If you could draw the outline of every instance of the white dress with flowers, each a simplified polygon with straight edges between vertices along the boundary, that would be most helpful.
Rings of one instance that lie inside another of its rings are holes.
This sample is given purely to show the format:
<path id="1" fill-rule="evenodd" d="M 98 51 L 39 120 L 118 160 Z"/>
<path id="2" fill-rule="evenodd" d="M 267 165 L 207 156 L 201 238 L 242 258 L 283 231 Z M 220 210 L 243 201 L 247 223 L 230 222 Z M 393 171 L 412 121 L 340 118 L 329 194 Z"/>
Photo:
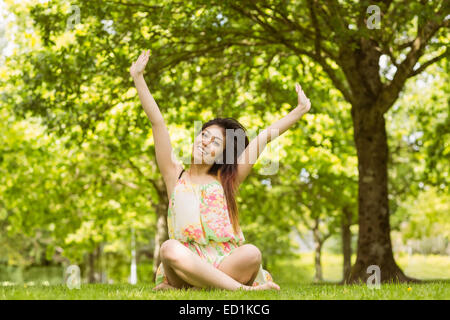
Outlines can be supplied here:
<path id="1" fill-rule="evenodd" d="M 245 239 L 241 230 L 235 235 L 229 216 L 226 201 L 222 185 L 217 181 L 205 184 L 198 184 L 192 183 L 185 179 L 181 176 L 178 180 L 169 202 L 168 216 L 167 220 L 169 236 L 170 239 L 175 239 L 206 261 L 217 268 L 223 259 L 229 255 L 238 247 L 245 243 Z M 265 270 L 260 265 L 260 270 L 252 285 L 255 286 L 273 280 L 269 272 Z M 157 285 L 163 282 L 168 283 L 167 278 L 164 273 L 163 265 L 161 262 L 157 270 L 155 283 Z"/>

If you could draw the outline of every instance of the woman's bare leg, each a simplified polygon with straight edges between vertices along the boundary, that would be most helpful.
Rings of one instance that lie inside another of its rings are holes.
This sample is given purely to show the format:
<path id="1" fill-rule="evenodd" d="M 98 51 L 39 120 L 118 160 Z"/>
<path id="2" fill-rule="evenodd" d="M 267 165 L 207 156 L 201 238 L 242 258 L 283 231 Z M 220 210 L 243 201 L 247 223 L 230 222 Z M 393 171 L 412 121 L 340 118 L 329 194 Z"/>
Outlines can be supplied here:
<path id="1" fill-rule="evenodd" d="M 258 274 L 262 258 L 260 250 L 255 246 L 251 244 L 245 244 L 235 249 L 229 256 L 228 256 L 222 260 L 217 268 L 230 276 L 237 281 L 246 285 L 251 286 Z"/>
<path id="2" fill-rule="evenodd" d="M 252 287 L 253 283 L 260 269 L 261 257 L 261 253 L 256 246 L 250 244 L 246 244 L 237 248 L 227 257 L 220 263 L 219 268 L 220 269 L 234 278 L 248 286 L 250 286 L 251 290 L 272 290 L 270 289 L 280 290 L 280 287 L 275 283 L 271 281 Z"/>
<path id="3" fill-rule="evenodd" d="M 180 288 L 175 287 L 169 284 L 163 282 L 163 283 L 160 284 L 154 287 L 153 290 L 172 290 L 180 290 Z M 203 288 L 199 288 L 192 286 L 190 286 L 189 289 L 192 290 L 200 290 Z"/>
<path id="4" fill-rule="evenodd" d="M 236 290 L 241 289 L 252 290 L 250 286 L 243 285 L 222 271 L 214 267 L 192 252 L 178 241 L 171 239 L 164 242 L 161 247 L 161 258 L 163 262 L 166 275 L 170 284 L 179 287 L 186 283 L 199 288 L 216 288 L 230 290 Z M 166 264 L 168 267 L 166 271 Z"/>

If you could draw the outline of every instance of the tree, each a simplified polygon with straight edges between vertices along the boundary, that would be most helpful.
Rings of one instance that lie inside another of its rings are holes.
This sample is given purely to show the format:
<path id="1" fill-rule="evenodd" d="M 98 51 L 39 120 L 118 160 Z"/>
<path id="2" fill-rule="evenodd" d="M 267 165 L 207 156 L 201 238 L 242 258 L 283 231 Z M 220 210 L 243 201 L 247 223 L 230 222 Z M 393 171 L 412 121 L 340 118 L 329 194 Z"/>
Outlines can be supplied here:
<path id="1" fill-rule="evenodd" d="M 351 147 L 351 133 L 345 130 L 345 124 L 351 124 L 349 117 L 347 119 L 340 113 L 346 108 L 342 105 L 334 105 L 335 113 L 330 115 L 341 114 L 338 118 L 342 121 L 335 122 L 329 114 L 320 114 L 308 115 L 303 128 L 304 134 L 297 134 L 293 132 L 292 145 L 296 145 L 302 151 L 290 156 L 289 165 L 289 175 L 300 177 L 297 181 L 288 181 L 293 187 L 295 201 L 299 207 L 298 229 L 302 234 L 305 230 L 312 231 L 315 247 L 315 266 L 316 270 L 315 281 L 322 281 L 321 254 L 323 246 L 326 240 L 337 233 L 340 228 L 343 233 L 347 232 L 343 240 L 343 248 L 348 249 L 344 253 L 344 267 L 350 263 L 351 249 L 350 244 L 351 236 L 350 227 L 354 222 L 356 202 L 356 169 L 350 164 L 356 162 L 356 158 Z"/>
<path id="2" fill-rule="evenodd" d="M 359 184 L 358 209 L 359 230 L 357 259 L 346 282 L 366 281 L 368 275 L 366 271 L 369 265 L 379 265 L 383 282 L 392 280 L 405 281 L 413 280 L 403 273 L 394 261 L 390 236 L 387 169 L 388 149 L 384 115 L 396 101 L 407 80 L 424 71 L 429 66 L 447 56 L 445 29 L 449 24 L 448 16 L 450 8 L 448 1 L 411 2 L 383 1 L 377 2 L 383 15 L 381 29 L 367 29 L 369 2 L 341 3 L 334 1 L 321 2 L 312 0 L 298 3 L 242 1 L 238 3 L 222 3 L 209 9 L 204 20 L 215 21 L 214 27 L 205 27 L 200 23 L 174 24 L 166 27 L 173 34 L 183 34 L 183 41 L 173 41 L 174 46 L 181 44 L 196 48 L 196 52 L 185 50 L 186 60 L 197 54 L 202 55 L 220 48 L 229 60 L 245 62 L 245 56 L 240 54 L 239 48 L 250 48 L 255 52 L 269 54 L 274 47 L 289 54 L 308 57 L 318 64 L 351 106 L 355 141 L 358 157 Z M 388 66 L 396 71 L 386 74 L 379 63 L 382 56 L 389 60 Z M 199 9 L 204 2 L 198 1 Z"/>
<path id="3" fill-rule="evenodd" d="M 367 279 L 367 266 L 375 264 L 381 268 L 382 281 L 398 280 L 407 281 L 412 279 L 405 276 L 394 261 L 390 237 L 387 164 L 388 160 L 388 147 L 384 115 L 396 101 L 408 79 L 417 75 L 447 55 L 445 29 L 448 25 L 449 3 L 444 1 L 401 2 L 388 0 L 377 2 L 381 14 L 381 29 L 369 29 L 368 1 L 342 2 L 331 0 L 322 2 L 311 0 L 293 3 L 285 1 L 255 1 L 225 2 L 195 1 L 184 3 L 165 1 L 153 2 L 136 1 L 98 1 L 78 2 L 82 13 L 90 18 L 91 31 L 76 31 L 75 45 L 70 45 L 62 56 L 64 64 L 69 64 L 68 71 L 76 75 L 81 65 L 85 71 L 91 67 L 92 74 L 86 79 L 67 77 L 66 87 L 78 87 L 78 91 L 59 94 L 60 102 L 72 109 L 81 93 L 82 83 L 94 78 L 99 66 L 113 81 L 104 89 L 111 101 L 120 99 L 116 86 L 126 86 L 129 80 L 125 73 L 132 52 L 150 46 L 155 59 L 150 64 L 150 70 L 162 78 L 155 79 L 156 93 L 171 92 L 170 103 L 176 105 L 186 100 L 201 105 L 216 104 L 217 115 L 224 114 L 237 117 L 247 102 L 236 99 L 243 90 L 253 96 L 253 107 L 245 111 L 260 114 L 275 109 L 289 97 L 289 90 L 279 82 L 261 81 L 261 74 L 273 72 L 271 68 L 282 70 L 297 65 L 316 64 L 350 105 L 357 153 L 359 178 L 358 213 L 359 232 L 357 259 L 346 282 L 356 282 Z M 45 44 L 52 47 L 65 26 L 65 16 L 47 12 L 44 4 L 34 8 L 32 13 Z M 44 113 L 46 109 L 41 96 L 37 95 L 16 108 L 34 109 L 36 113 Z M 108 103 L 97 106 L 87 105 L 94 110 L 92 117 L 81 118 L 85 129 L 112 105 Z M 176 116 L 177 121 L 190 121 L 198 115 L 196 106 L 186 113 L 169 112 L 168 117 Z M 79 48 L 89 43 L 96 58 L 79 52 Z M 196 74 L 205 76 L 202 84 L 192 80 Z M 108 30 L 103 22 L 113 20 L 113 30 Z M 182 72 L 165 80 L 163 73 Z M 56 67 L 61 64 L 55 56 L 50 66 Z M 314 101 L 313 88 L 304 87 L 306 92 L 312 92 L 310 101 Z M 215 85 L 218 81 L 230 84 L 220 88 Z M 53 74 L 49 72 L 48 83 L 55 82 Z M 306 75 L 296 70 L 295 78 Z M 387 61 L 386 66 L 380 66 L 380 59 Z M 37 105 L 27 103 L 37 100 L 42 102 Z M 39 66 L 41 57 L 32 63 Z M 73 64 L 67 56 L 77 58 Z M 225 109 L 230 105 L 235 105 L 232 111 Z M 74 112 L 84 112 L 84 106 Z M 266 106 L 269 98 L 272 106 Z"/>

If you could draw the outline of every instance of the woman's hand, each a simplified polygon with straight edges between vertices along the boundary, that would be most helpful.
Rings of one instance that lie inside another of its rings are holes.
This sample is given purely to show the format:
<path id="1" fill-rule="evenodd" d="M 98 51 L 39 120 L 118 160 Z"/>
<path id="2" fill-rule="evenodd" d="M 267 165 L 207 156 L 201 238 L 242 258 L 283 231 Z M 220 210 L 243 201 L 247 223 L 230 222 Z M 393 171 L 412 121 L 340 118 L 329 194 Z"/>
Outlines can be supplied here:
<path id="1" fill-rule="evenodd" d="M 136 61 L 131 65 L 130 70 L 130 74 L 133 78 L 137 78 L 139 76 L 143 75 L 144 70 L 149 58 L 150 50 L 146 50 L 148 51 L 143 51 Z"/>
<path id="2" fill-rule="evenodd" d="M 298 103 L 297 107 L 301 113 L 302 115 L 307 113 L 310 110 L 311 106 L 310 100 L 308 99 L 301 88 L 301 86 L 297 83 L 295 84 L 298 97 Z"/>
<path id="3" fill-rule="evenodd" d="M 311 106 L 310 100 L 306 96 L 302 90 L 300 85 L 296 82 L 296 90 L 298 94 L 298 105 L 285 116 L 272 124 L 260 133 L 250 142 L 244 151 L 238 158 L 238 171 L 237 175 L 238 183 L 241 183 L 249 174 L 253 165 L 268 143 L 282 134 L 291 127 L 305 114 L 310 110 Z"/>

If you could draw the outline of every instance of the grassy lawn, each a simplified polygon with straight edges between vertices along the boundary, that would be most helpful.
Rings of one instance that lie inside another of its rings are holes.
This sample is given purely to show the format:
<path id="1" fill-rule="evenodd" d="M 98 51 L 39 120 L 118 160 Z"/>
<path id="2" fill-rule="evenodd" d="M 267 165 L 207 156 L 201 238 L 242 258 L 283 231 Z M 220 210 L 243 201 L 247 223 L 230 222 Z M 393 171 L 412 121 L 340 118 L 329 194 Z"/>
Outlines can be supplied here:
<path id="1" fill-rule="evenodd" d="M 423 280 L 445 279 L 450 281 L 450 256 L 430 255 L 413 255 L 409 257 L 405 254 L 396 254 L 395 257 L 396 262 L 405 273 L 407 275 L 411 277 Z M 315 272 L 313 263 L 314 259 L 313 253 L 302 253 L 299 259 L 292 261 L 281 261 L 275 270 L 270 270 L 273 275 L 275 282 L 279 282 L 288 284 L 292 282 L 306 284 L 313 282 Z M 326 253 L 322 255 L 322 266 L 324 281 L 329 282 L 338 282 L 342 280 L 342 267 L 343 259 L 342 255 L 338 255 Z M 352 255 L 352 264 L 356 259 L 356 255 Z"/>
<path id="2" fill-rule="evenodd" d="M 222 290 L 182 290 L 152 291 L 154 283 L 139 284 L 134 286 L 126 284 L 83 284 L 80 290 L 71 290 L 63 285 L 46 286 L 40 285 L 31 286 L 26 284 L 7 286 L 0 286 L 0 299 L 134 299 L 158 300 L 163 299 L 223 300 L 244 299 L 273 300 L 348 299 L 446 299 L 450 299 L 450 257 L 436 256 L 396 256 L 397 261 L 407 275 L 427 280 L 442 279 L 438 281 L 432 281 L 419 284 L 382 284 L 380 289 L 370 289 L 365 285 L 340 285 L 329 282 L 341 281 L 342 265 L 341 267 L 342 258 L 337 255 L 325 254 L 323 258 L 323 264 L 325 283 L 313 284 L 314 269 L 311 263 L 313 258 L 311 254 L 303 254 L 299 260 L 282 262 L 277 267 L 270 270 L 275 280 L 281 287 L 281 291 L 249 292 L 234 292 Z"/>
<path id="3" fill-rule="evenodd" d="M 450 283 L 439 282 L 432 283 L 411 285 L 401 284 L 382 285 L 378 290 L 356 285 L 348 286 L 343 286 L 328 284 L 319 285 L 305 284 L 283 286 L 279 292 L 272 291 L 258 292 L 235 292 L 220 290 L 203 291 L 185 290 L 173 290 L 153 292 L 152 285 L 110 285 L 98 284 L 82 285 L 79 290 L 70 290 L 62 285 L 45 287 L 41 286 L 35 286 L 26 288 L 17 286 L 0 289 L 0 299 L 122 299 L 143 299 L 147 300 L 178 299 L 207 300 L 213 299 L 224 300 L 256 299 L 261 300 L 309 300 L 332 299 L 354 299 L 358 300 L 379 299 L 450 299 Z"/>

